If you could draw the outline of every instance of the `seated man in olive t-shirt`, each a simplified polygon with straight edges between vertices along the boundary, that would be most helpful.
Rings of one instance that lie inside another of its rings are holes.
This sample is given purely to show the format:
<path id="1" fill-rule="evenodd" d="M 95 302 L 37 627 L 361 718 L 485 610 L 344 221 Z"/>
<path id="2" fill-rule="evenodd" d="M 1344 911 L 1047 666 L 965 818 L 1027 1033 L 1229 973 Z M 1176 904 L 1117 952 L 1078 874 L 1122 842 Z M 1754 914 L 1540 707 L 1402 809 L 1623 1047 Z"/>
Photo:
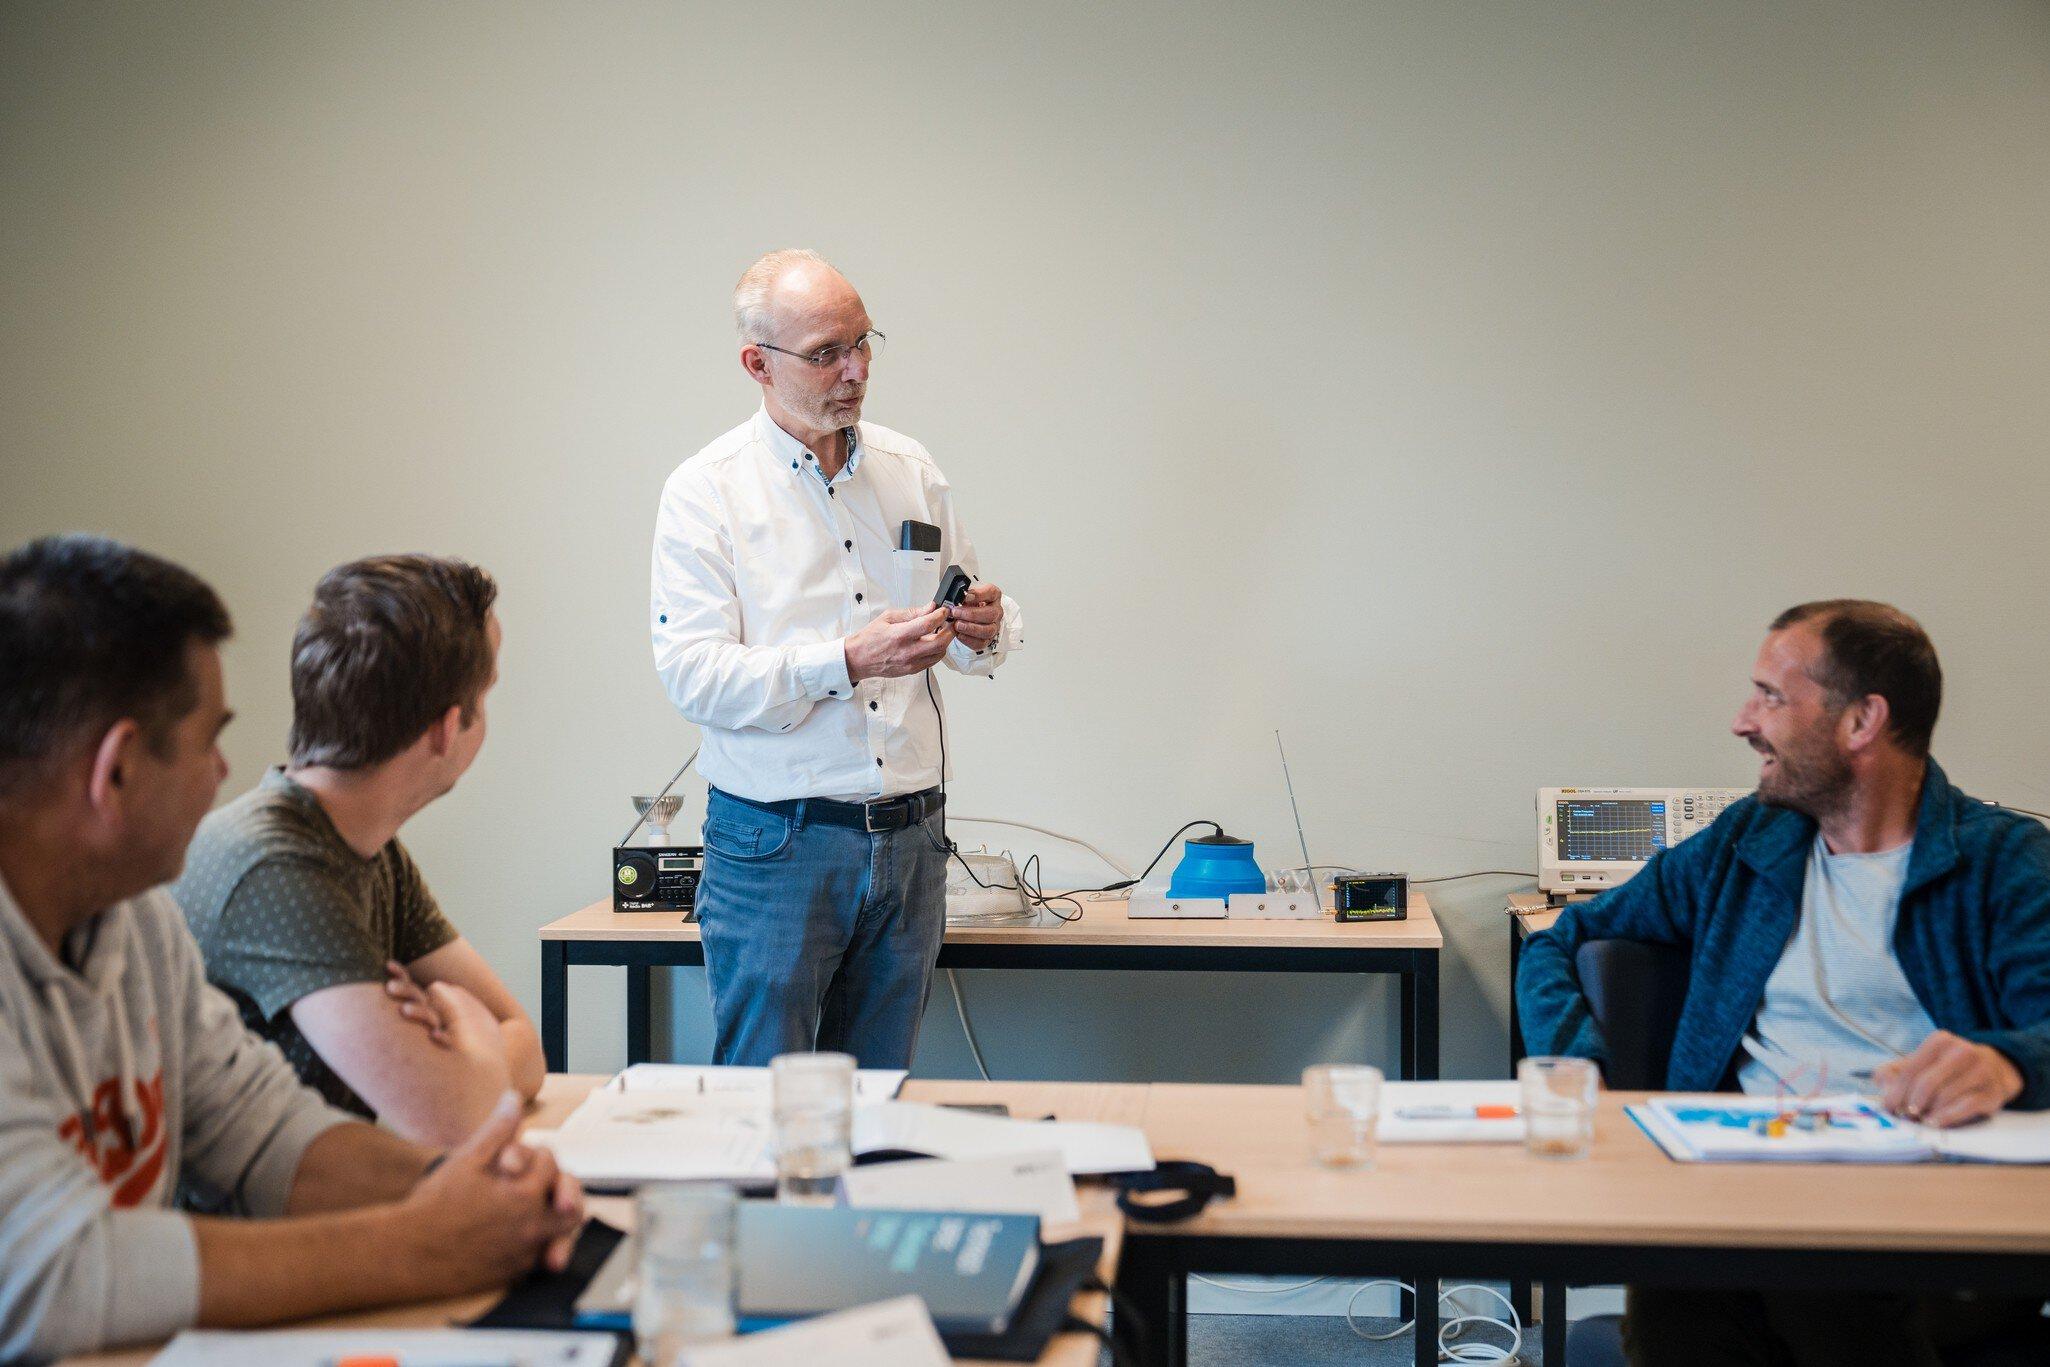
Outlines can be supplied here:
<path id="1" fill-rule="evenodd" d="M 343 565 L 323 578 L 293 641 L 291 763 L 203 821 L 172 895 L 186 913 L 212 982 L 234 999 L 251 1029 L 278 1045 L 303 1079 L 336 1106 L 376 1119 L 418 1142 L 448 1144 L 473 1130 L 509 1086 L 531 1099 L 545 1071 L 537 1031 L 502 980 L 444 916 L 396 832 L 414 813 L 450 790 L 481 748 L 485 730 L 483 700 L 495 680 L 499 628 L 490 576 L 463 562 L 395 555 Z"/>

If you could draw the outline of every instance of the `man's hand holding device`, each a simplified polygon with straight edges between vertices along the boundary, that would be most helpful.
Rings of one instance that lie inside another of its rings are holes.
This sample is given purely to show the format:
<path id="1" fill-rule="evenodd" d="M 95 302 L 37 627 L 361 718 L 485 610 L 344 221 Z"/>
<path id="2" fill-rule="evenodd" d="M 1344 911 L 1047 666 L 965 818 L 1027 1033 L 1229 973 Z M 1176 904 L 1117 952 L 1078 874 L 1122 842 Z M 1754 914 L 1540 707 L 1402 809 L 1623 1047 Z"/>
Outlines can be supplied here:
<path id="1" fill-rule="evenodd" d="M 849 678 L 856 683 L 871 677 L 904 677 L 917 674 L 939 662 L 954 639 L 954 631 L 947 618 L 951 608 L 937 605 L 929 608 L 888 610 L 845 639 L 845 655 Z"/>

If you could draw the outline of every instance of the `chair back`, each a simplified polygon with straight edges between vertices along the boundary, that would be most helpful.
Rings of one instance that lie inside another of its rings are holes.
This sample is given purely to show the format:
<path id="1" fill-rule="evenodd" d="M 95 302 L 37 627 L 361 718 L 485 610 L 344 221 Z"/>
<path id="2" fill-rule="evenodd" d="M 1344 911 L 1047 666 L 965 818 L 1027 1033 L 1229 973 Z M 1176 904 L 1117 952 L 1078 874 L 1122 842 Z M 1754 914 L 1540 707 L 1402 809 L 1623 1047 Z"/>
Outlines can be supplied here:
<path id="1" fill-rule="evenodd" d="M 1579 947 L 1575 962 L 1582 989 L 1608 1050 L 1605 1080 L 1610 1088 L 1657 1090 L 1665 1087 L 1669 1059 L 1688 985 L 1690 956 L 1684 947 L 1618 939 L 1590 940 Z"/>

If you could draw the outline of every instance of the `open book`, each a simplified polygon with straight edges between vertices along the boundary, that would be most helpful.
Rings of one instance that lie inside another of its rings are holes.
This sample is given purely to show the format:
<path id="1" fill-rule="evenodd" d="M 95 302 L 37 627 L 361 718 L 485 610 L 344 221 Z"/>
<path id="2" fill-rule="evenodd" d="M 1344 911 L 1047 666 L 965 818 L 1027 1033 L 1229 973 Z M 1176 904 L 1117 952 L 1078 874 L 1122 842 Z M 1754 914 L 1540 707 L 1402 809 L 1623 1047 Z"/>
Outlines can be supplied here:
<path id="1" fill-rule="evenodd" d="M 1867 1098 L 1849 1094 L 1796 1100 L 1721 1094 L 1663 1095 L 1627 1108 L 1628 1115 L 1671 1157 L 1682 1162 L 1844 1162 L 1905 1163 L 1935 1161 L 2050 1163 L 2050 1113 L 2003 1112 L 1976 1124 L 1948 1130 L 1919 1125 L 1885 1112 Z"/>

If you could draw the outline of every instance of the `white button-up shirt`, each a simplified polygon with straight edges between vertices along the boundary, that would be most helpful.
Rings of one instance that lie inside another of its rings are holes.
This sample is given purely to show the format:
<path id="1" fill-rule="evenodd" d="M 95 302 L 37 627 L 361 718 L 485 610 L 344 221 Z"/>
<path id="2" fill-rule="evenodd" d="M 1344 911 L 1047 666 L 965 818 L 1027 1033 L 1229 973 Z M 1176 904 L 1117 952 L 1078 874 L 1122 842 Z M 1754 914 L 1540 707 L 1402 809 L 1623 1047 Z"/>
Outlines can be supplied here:
<path id="1" fill-rule="evenodd" d="M 900 579 L 899 530 L 909 518 L 941 529 L 940 567 L 952 562 L 976 576 L 977 558 L 956 517 L 950 488 L 922 444 L 868 421 L 850 432 L 848 461 L 828 484 L 812 454 L 761 411 L 680 465 L 664 485 L 654 538 L 651 623 L 656 668 L 673 703 L 702 732 L 701 775 L 722 790 L 761 802 L 810 797 L 858 801 L 922 790 L 941 782 L 940 724 L 923 675 L 850 681 L 843 640 L 888 609 Z M 944 660 L 961 674 L 986 676 L 1022 641 L 1020 609 L 1005 596 L 1002 629 L 981 654 L 957 639 Z"/>

